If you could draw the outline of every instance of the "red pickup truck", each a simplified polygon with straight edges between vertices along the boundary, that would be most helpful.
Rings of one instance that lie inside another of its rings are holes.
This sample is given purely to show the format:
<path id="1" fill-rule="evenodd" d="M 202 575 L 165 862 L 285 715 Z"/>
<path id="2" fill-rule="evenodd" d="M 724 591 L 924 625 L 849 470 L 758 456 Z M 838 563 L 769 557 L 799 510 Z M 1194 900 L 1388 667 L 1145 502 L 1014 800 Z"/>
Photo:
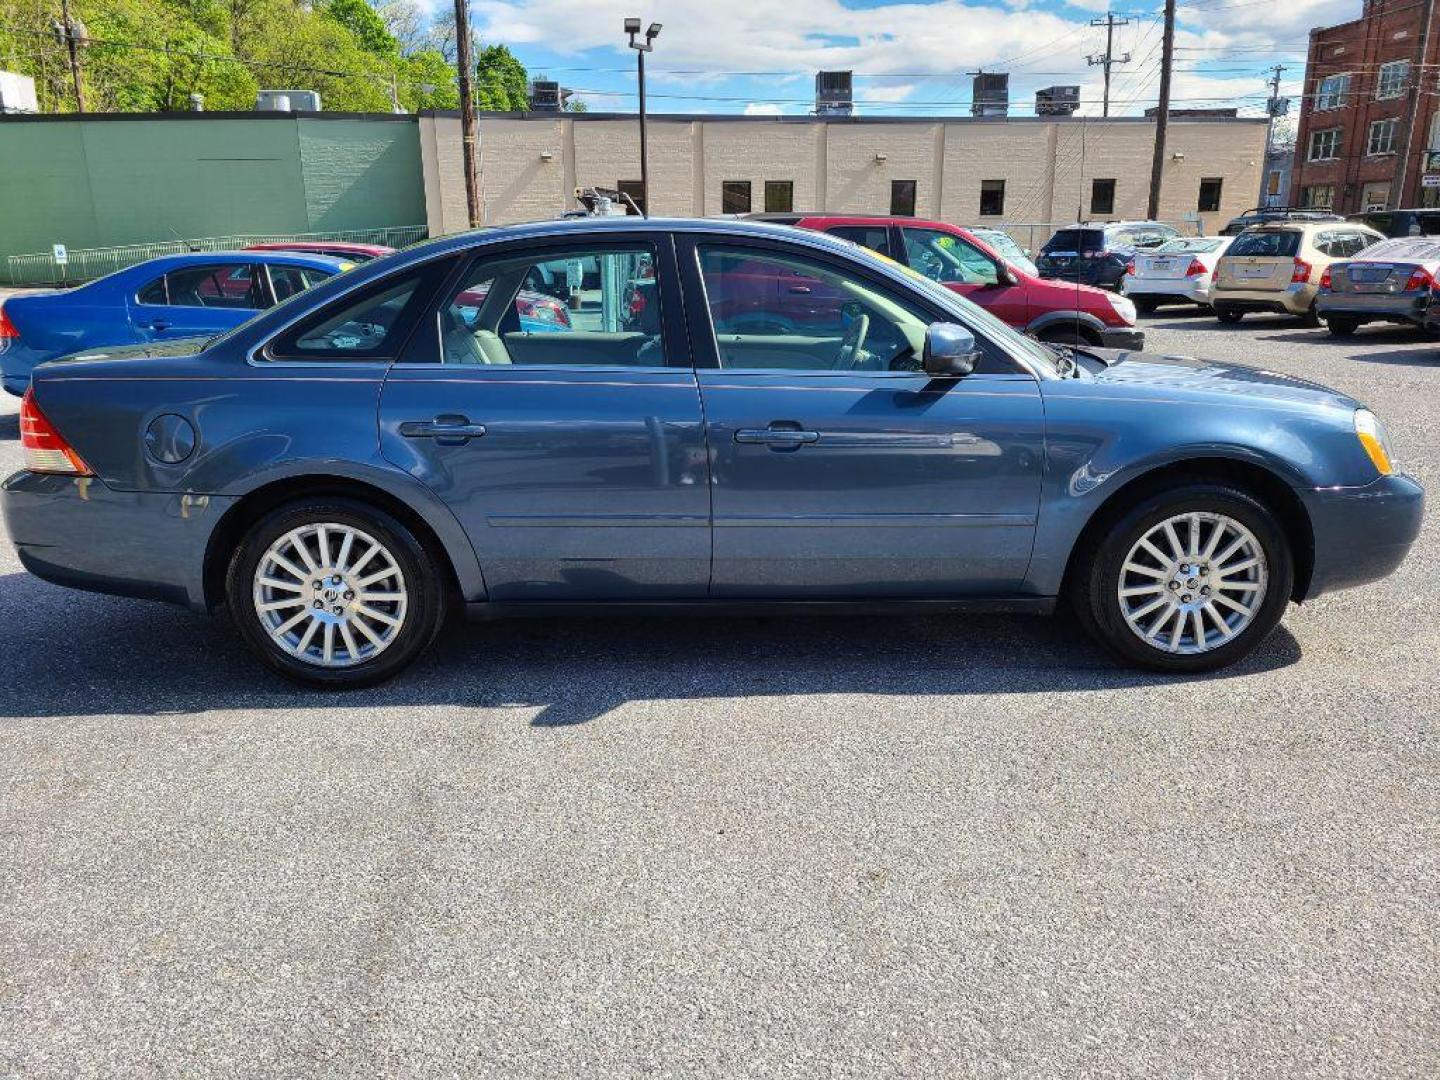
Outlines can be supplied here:
<path id="1" fill-rule="evenodd" d="M 941 222 L 907 217 L 771 213 L 748 215 L 753 218 L 825 232 L 872 249 L 927 276 L 982 307 L 1011 326 L 1047 342 L 1143 350 L 1144 332 L 1136 327 L 1136 310 L 1128 299 L 1094 287 L 1040 278 L 1011 263 L 967 229 Z"/>

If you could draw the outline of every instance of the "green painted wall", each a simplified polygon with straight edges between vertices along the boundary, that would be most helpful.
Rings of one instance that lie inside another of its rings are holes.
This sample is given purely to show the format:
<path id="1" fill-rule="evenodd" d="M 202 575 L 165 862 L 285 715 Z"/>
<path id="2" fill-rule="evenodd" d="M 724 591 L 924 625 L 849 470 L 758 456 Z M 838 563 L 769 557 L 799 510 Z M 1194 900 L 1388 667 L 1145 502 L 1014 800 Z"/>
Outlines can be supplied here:
<path id="1" fill-rule="evenodd" d="M 57 242 L 75 249 L 244 233 L 308 232 L 424 225 L 426 221 L 418 127 L 414 120 L 219 117 L 201 119 L 49 120 L 0 120 L 0 259 L 10 254 L 48 251 Z"/>

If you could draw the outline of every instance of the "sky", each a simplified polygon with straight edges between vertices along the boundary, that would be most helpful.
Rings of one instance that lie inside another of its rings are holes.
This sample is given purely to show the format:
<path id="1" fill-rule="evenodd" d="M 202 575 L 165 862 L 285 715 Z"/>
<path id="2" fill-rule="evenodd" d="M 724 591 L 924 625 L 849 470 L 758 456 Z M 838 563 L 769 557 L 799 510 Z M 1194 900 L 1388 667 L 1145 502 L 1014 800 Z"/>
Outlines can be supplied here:
<path id="1" fill-rule="evenodd" d="M 1102 68 L 1088 65 L 1085 56 L 1104 53 L 1105 30 L 1089 23 L 1111 7 L 1130 23 L 1116 31 L 1115 53 L 1132 59 L 1113 68 L 1112 115 L 1137 115 L 1158 99 L 1163 4 L 1157 0 L 940 0 L 932 3 L 848 0 L 472 0 L 472 17 L 483 43 L 506 43 L 535 75 L 544 74 L 577 91 L 593 111 L 635 111 L 635 53 L 624 46 L 623 18 L 632 15 L 664 26 L 646 63 L 649 111 L 802 115 L 810 111 L 817 69 L 853 70 L 856 111 L 863 116 L 968 114 L 972 71 L 1009 71 L 1012 115 L 1033 115 L 1034 90 L 1054 84 L 1081 84 L 1082 114 L 1101 115 Z M 1178 7 L 1173 108 L 1236 105 L 1247 115 L 1263 115 L 1270 66 L 1283 63 L 1282 94 L 1299 95 L 1309 28 L 1358 18 L 1362 0 L 1189 0 Z"/>

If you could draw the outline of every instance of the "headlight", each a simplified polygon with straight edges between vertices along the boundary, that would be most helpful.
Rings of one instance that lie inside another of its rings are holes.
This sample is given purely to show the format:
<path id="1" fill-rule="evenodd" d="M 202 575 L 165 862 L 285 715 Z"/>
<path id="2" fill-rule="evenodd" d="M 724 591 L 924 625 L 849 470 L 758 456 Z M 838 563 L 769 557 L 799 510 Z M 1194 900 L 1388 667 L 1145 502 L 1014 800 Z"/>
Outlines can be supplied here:
<path id="1" fill-rule="evenodd" d="M 1117 316 L 1127 324 L 1132 325 L 1136 322 L 1137 311 L 1133 302 L 1127 298 L 1116 294 L 1107 294 L 1110 303 Z"/>
<path id="2" fill-rule="evenodd" d="M 1391 475 L 1396 469 L 1392 448 L 1383 426 L 1375 415 L 1367 409 L 1356 410 L 1354 418 L 1355 429 L 1358 439 L 1378 471 L 1382 476 Z"/>

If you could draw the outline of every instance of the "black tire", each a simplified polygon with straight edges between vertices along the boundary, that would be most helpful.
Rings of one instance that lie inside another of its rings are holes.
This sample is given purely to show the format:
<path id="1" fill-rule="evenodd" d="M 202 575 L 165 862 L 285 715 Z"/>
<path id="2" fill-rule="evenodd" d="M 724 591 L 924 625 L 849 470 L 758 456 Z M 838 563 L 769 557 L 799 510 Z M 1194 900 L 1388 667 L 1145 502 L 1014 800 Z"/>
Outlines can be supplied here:
<path id="1" fill-rule="evenodd" d="M 1332 316 L 1325 320 L 1327 329 L 1331 335 L 1339 337 L 1351 336 L 1356 332 L 1360 324 L 1357 319 Z"/>
<path id="2" fill-rule="evenodd" d="M 1269 634 L 1282 617 L 1293 590 L 1294 562 L 1288 539 L 1274 514 L 1251 494 L 1222 482 L 1194 482 L 1149 496 L 1104 525 L 1075 555 L 1077 571 L 1070 583 L 1069 600 L 1080 621 L 1089 633 L 1127 663 L 1166 672 L 1193 673 L 1218 669 L 1244 658 Z M 1264 597 L 1256 614 L 1231 640 L 1204 652 L 1188 654 L 1172 653 L 1142 640 L 1126 621 L 1118 594 L 1123 565 L 1132 548 L 1153 528 L 1175 515 L 1192 512 L 1223 514 L 1247 528 L 1265 553 L 1268 575 Z"/>
<path id="3" fill-rule="evenodd" d="M 298 500 L 273 510 L 249 529 L 233 553 L 227 575 L 227 599 L 231 617 L 249 647 L 267 667 L 293 681 L 316 688 L 349 689 L 374 685 L 392 677 L 414 661 L 432 642 L 444 621 L 447 609 L 444 577 L 436 559 L 407 527 L 391 515 L 361 501 L 330 497 Z M 385 647 L 374 656 L 347 667 L 324 667 L 298 658 L 281 647 L 272 637 L 253 603 L 256 570 L 271 545 L 293 530 L 322 523 L 333 523 L 357 529 L 380 543 L 403 575 L 406 597 L 398 631 Z"/>
<path id="4" fill-rule="evenodd" d="M 1244 313 L 1237 309 L 1222 305 L 1214 305 L 1213 310 L 1216 317 L 1220 322 L 1230 324 L 1238 324 L 1242 319 Z"/>
<path id="5" fill-rule="evenodd" d="M 1056 344 L 1084 348 L 1095 343 L 1081 331 L 1077 329 L 1068 327 L 1052 327 L 1041 331 L 1037 336 L 1040 341 Z"/>
<path id="6" fill-rule="evenodd" d="M 1153 299 L 1136 299 L 1134 302 L 1137 312 L 1144 315 L 1149 315 L 1154 314 L 1158 307 L 1158 302 Z"/>
<path id="7" fill-rule="evenodd" d="M 1321 319 L 1313 304 L 1300 317 L 1305 326 L 1313 328 L 1318 328 L 1321 324 Z"/>

